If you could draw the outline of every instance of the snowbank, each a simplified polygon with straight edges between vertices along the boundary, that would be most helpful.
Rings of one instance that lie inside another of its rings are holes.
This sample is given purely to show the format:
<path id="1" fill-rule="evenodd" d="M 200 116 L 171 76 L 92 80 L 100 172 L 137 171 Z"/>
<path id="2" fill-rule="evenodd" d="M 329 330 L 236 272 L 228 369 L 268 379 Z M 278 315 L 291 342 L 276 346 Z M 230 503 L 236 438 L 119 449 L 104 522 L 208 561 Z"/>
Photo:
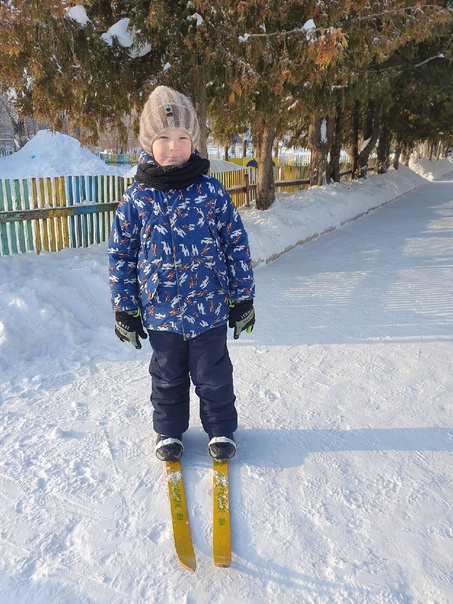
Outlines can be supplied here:
<path id="1" fill-rule="evenodd" d="M 453 170 L 452 159 L 443 159 L 436 162 L 424 160 L 410 168 L 401 165 L 397 171 L 392 169 L 386 174 L 380 175 L 371 174 L 366 180 L 348 181 L 320 187 L 312 187 L 305 191 L 292 194 L 278 194 L 276 200 L 269 210 L 265 211 L 244 208 L 241 211 L 249 236 L 253 261 L 255 266 L 268 262 L 296 246 L 358 218 L 366 213 L 387 203 L 412 190 L 428 180 L 433 180 Z"/>
<path id="2" fill-rule="evenodd" d="M 124 166 L 109 166 L 87 148 L 82 146 L 78 140 L 70 136 L 61 133 L 48 130 L 41 130 L 20 150 L 9 156 L 0 158 L 0 179 L 18 179 L 76 175 L 91 175 L 106 174 L 122 176 L 126 170 Z"/>
<path id="3" fill-rule="evenodd" d="M 409 168 L 424 178 L 431 181 L 436 179 L 453 169 L 453 158 L 443 159 L 439 161 L 431 161 L 427 158 L 424 158 L 417 160 L 411 157 L 409 164 Z"/>
<path id="4" fill-rule="evenodd" d="M 232 162 L 227 161 L 218 159 L 210 159 L 210 173 L 219 173 L 235 171 L 242 170 L 244 166 L 240 166 Z"/>

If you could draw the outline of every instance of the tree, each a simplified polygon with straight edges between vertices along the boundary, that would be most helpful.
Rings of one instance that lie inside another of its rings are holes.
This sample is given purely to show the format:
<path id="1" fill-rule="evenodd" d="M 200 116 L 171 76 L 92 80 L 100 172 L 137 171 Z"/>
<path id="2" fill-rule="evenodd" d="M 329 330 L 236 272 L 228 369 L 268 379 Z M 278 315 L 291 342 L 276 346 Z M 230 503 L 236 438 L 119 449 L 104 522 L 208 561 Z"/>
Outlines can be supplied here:
<path id="1" fill-rule="evenodd" d="M 223 110 L 241 118 L 236 121 L 242 122 L 243 116 L 247 115 L 256 156 L 258 161 L 258 174 L 256 208 L 265 210 L 272 204 L 275 196 L 272 156 L 275 138 L 281 137 L 288 131 L 289 115 L 294 104 L 294 93 L 298 86 L 317 78 L 317 74 L 335 61 L 345 40 L 340 31 L 334 28 L 328 28 L 316 33 L 313 19 L 322 18 L 325 7 L 325 3 L 313 1 L 302 3 L 291 0 L 275 0 L 264 3 L 253 0 L 249 2 L 231 2 L 227 13 L 229 37 L 229 54 L 225 63 L 225 85 L 229 91 L 229 96 L 215 99 L 217 112 Z"/>
<path id="2" fill-rule="evenodd" d="M 422 3 L 397 0 L 338 0 L 334 3 L 321 0 L 256 0 L 224 2 L 220 0 L 92 0 L 72 9 L 70 0 L 19 0 L 0 4 L 0 53 L 0 81 L 13 89 L 19 117 L 32 116 L 48 120 L 56 129 L 66 122 L 97 140 L 99 131 L 117 126 L 126 139 L 125 115 L 138 115 L 150 90 L 159 83 L 174 86 L 192 97 L 202 125 L 208 120 L 213 131 L 223 142 L 250 129 L 259 165 L 257 195 L 257 208 L 267 209 L 275 197 L 271 154 L 276 138 L 291 136 L 293 141 L 310 139 L 313 155 L 313 183 L 320 184 L 338 176 L 340 147 L 351 138 L 356 175 L 362 171 L 380 132 L 383 155 L 392 137 L 391 115 L 393 84 L 399 71 L 407 69 L 398 64 L 398 50 L 434 39 L 433 31 L 451 40 L 451 15 L 447 2 Z M 448 98 L 437 92 L 431 107 L 440 114 L 451 109 Z M 428 118 L 408 102 L 421 134 Z M 436 137 L 442 136 L 437 123 Z"/>
<path id="3" fill-rule="evenodd" d="M 361 27 L 353 29 L 347 60 L 350 70 L 349 82 L 352 93 L 351 104 L 351 145 L 353 161 L 353 175 L 358 178 L 366 174 L 369 155 L 378 142 L 378 157 L 379 171 L 385 171 L 389 163 L 388 159 L 392 134 L 388 119 L 393 112 L 395 96 L 395 76 L 401 68 L 400 59 L 401 50 L 409 45 L 415 47 L 436 36 L 446 28 L 451 29 L 452 15 L 442 2 L 423 5 L 419 2 L 398 2 L 375 2 L 365 7 L 354 16 L 356 21 L 360 22 Z M 362 143 L 359 143 L 359 132 L 363 132 Z"/>
<path id="4" fill-rule="evenodd" d="M 91 131 L 91 138 L 95 141 L 99 127 L 115 124 L 123 129 L 121 118 L 141 102 L 143 95 L 142 83 L 148 73 L 147 61 L 143 57 L 131 55 L 130 49 L 121 46 L 114 37 L 110 45 L 101 37 L 125 14 L 117 5 L 122 4 L 124 12 L 131 9 L 130 3 L 113 3 L 98 0 L 90 3 L 87 21 L 83 23 L 71 17 L 69 2 L 54 3 L 49 0 L 32 1 L 18 0 L 13 3 L 3 4 L 0 8 L 0 17 L 4 25 L 0 32 L 0 51 L 2 55 L 0 66 L 0 81 L 15 91 L 16 105 L 19 114 L 49 121 L 51 127 L 61 128 L 66 119 L 74 127 L 85 128 Z"/>
<path id="5" fill-rule="evenodd" d="M 403 2 L 399 1 L 354 2 L 345 7 L 334 6 L 339 10 L 325 11 L 324 21 L 319 21 L 318 26 L 341 28 L 347 42 L 338 58 L 298 87 L 294 93 L 293 118 L 290 126 L 292 143 L 308 144 L 312 153 L 312 184 L 324 184 L 332 177 L 337 181 L 339 177 L 339 161 L 341 145 L 348 147 L 353 163 L 353 174 L 357 177 L 366 175 L 370 153 L 380 139 L 382 152 L 389 145 L 383 141 L 387 131 L 384 117 L 393 100 L 391 83 L 395 69 L 390 64 L 391 57 L 410 40 L 418 41 L 425 40 L 451 20 L 451 13 L 440 3 L 422 5 L 418 2 Z M 332 132 L 332 145 L 320 135 L 319 126 L 327 133 Z M 332 129 L 324 127 L 331 122 L 335 123 Z M 326 161 L 330 152 L 330 163 Z"/>
<path id="6" fill-rule="evenodd" d="M 386 114 L 386 121 L 395 140 L 395 146 L 400 152 L 413 146 L 420 141 L 429 141 L 431 146 L 447 148 L 453 146 L 453 48 L 451 43 L 453 26 L 446 24 L 429 39 L 418 43 L 410 42 L 398 52 L 398 56 L 393 58 L 397 65 L 392 81 L 392 102 Z"/>

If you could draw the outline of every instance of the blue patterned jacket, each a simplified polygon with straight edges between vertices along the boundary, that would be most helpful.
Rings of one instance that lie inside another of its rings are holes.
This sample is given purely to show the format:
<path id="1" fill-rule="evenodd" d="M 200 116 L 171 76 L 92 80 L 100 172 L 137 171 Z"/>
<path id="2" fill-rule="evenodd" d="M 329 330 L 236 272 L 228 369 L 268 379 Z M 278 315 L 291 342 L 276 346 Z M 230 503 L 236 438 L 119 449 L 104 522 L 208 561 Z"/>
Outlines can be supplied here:
<path id="1" fill-rule="evenodd" d="M 118 206 L 109 241 L 109 256 L 111 299 L 114 312 L 140 307 L 144 326 L 151 330 L 169 331 L 182 334 L 185 339 L 193 338 L 206 330 L 226 324 L 229 314 L 228 299 L 236 302 L 254 299 L 254 281 L 247 235 L 239 214 L 223 186 L 217 179 L 201 175 L 187 189 L 164 191 L 150 188 L 136 180 L 126 191 Z"/>

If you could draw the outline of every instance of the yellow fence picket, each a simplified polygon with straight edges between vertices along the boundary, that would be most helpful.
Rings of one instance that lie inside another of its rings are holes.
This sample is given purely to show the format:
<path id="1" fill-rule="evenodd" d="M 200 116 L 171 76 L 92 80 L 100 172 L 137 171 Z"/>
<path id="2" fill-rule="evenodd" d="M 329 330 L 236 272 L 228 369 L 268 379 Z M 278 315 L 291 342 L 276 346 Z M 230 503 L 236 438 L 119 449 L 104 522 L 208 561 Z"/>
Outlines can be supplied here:
<path id="1" fill-rule="evenodd" d="M 40 224 L 40 220 L 34 220 L 34 229 L 35 249 L 38 254 L 42 251 L 43 247 L 41 235 Z M 36 210 L 39 206 L 38 201 L 38 192 L 36 179 L 32 178 L 31 181 L 31 203 L 32 209 Z"/>

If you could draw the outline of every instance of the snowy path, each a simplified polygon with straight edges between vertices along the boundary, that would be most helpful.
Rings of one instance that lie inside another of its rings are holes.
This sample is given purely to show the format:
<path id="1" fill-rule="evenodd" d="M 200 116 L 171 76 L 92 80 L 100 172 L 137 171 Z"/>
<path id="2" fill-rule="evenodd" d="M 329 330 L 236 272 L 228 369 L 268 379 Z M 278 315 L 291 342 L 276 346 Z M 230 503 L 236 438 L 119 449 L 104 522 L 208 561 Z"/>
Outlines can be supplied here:
<path id="1" fill-rule="evenodd" d="M 46 255 L 0 258 L 0 296 L 4 324 L 0 334 L 1 403 L 0 428 L 0 502 L 2 513 L 0 540 L 0 604 L 151 604 L 172 603 L 203 604 L 313 603 L 446 604 L 453 601 L 453 411 L 453 173 L 425 185 L 357 221 L 291 251 L 273 263 L 257 268 L 257 325 L 252 335 L 230 343 L 242 426 L 237 434 L 239 454 L 231 464 L 233 566 L 226 571 L 212 567 L 210 547 L 210 463 L 193 396 L 193 416 L 183 460 L 198 569 L 193 575 L 178 567 L 173 552 L 163 470 L 155 459 L 149 405 L 148 348 L 140 352 L 116 342 L 108 298 L 105 246 Z"/>

